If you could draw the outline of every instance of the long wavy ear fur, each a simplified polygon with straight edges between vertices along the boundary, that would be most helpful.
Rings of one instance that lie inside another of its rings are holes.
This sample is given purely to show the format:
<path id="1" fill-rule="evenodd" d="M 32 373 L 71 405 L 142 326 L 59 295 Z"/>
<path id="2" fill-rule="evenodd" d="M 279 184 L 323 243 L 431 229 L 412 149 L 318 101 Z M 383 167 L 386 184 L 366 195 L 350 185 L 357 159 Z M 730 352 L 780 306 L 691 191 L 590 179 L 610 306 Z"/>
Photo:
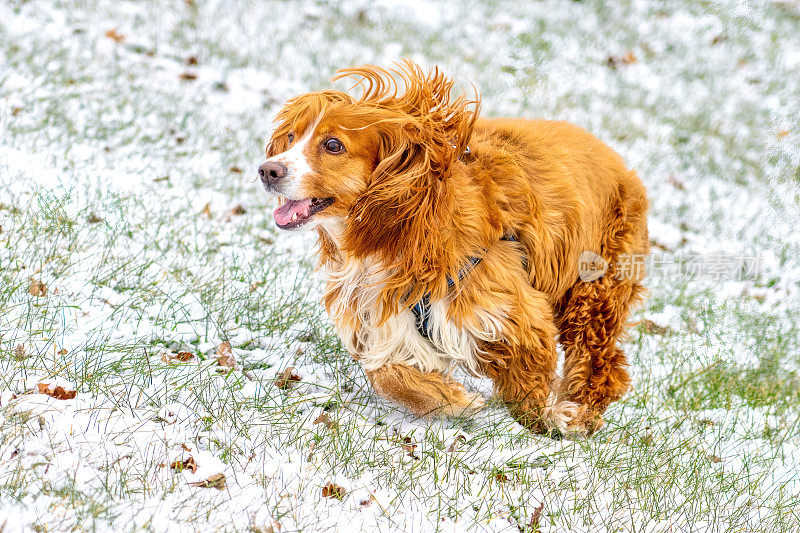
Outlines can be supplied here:
<path id="1" fill-rule="evenodd" d="M 348 251 L 362 258 L 378 253 L 390 275 L 385 291 L 392 308 L 402 303 L 409 305 L 426 293 L 444 291 L 448 275 L 456 275 L 458 264 L 446 227 L 452 210 L 454 192 L 448 181 L 452 165 L 467 147 L 480 106 L 478 96 L 471 100 L 464 95 L 450 98 L 454 83 L 436 68 L 426 73 L 407 59 L 395 69 L 387 70 L 371 65 L 340 70 L 333 80 L 351 77 L 363 88 L 363 95 L 353 103 L 376 118 L 372 124 L 381 136 L 376 168 L 370 178 L 370 186 L 352 208 L 344 245 Z M 391 313 L 394 309 L 384 309 L 385 314 Z"/>

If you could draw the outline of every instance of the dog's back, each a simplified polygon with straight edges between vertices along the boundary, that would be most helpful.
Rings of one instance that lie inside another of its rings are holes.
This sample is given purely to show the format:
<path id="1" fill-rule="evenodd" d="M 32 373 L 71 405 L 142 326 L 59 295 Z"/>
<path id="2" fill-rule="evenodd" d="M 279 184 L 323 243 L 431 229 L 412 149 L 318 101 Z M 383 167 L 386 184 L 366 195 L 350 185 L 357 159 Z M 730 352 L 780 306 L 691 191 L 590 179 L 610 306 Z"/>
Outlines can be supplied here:
<path id="1" fill-rule="evenodd" d="M 644 188 L 636 173 L 628 169 L 620 156 L 596 137 L 580 127 L 561 121 L 510 119 L 478 119 L 469 147 L 475 163 L 491 170 L 491 179 L 500 194 L 501 215 L 505 227 L 513 227 L 530 254 L 532 281 L 535 287 L 548 295 L 552 304 L 557 303 L 578 277 L 580 255 L 585 251 L 595 252 L 609 262 L 617 262 L 621 255 L 645 255 L 649 248 L 646 223 L 647 201 Z"/>

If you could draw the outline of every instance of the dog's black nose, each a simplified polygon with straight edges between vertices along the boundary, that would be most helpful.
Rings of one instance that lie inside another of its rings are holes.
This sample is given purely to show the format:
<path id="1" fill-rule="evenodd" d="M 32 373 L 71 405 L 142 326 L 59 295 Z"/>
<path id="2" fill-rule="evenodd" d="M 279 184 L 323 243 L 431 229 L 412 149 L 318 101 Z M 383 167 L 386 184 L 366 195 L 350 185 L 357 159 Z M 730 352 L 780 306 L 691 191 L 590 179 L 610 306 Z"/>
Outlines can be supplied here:
<path id="1" fill-rule="evenodd" d="M 287 172 L 286 166 L 279 162 L 273 161 L 267 161 L 259 166 L 258 172 L 262 182 L 266 185 L 274 185 L 279 180 L 285 177 Z"/>

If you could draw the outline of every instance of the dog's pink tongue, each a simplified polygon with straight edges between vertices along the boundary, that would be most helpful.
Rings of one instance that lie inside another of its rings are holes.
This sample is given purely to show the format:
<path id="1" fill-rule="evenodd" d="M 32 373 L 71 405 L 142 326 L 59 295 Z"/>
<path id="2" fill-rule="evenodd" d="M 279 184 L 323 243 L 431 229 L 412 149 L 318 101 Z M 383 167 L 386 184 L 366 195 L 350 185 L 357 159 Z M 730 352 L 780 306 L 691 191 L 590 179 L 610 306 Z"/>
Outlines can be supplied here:
<path id="1" fill-rule="evenodd" d="M 308 216 L 311 205 L 311 199 L 305 199 L 301 200 L 288 200 L 274 211 L 273 215 L 276 223 L 283 226 L 291 222 L 294 214 L 297 214 L 297 218 L 304 218 Z"/>

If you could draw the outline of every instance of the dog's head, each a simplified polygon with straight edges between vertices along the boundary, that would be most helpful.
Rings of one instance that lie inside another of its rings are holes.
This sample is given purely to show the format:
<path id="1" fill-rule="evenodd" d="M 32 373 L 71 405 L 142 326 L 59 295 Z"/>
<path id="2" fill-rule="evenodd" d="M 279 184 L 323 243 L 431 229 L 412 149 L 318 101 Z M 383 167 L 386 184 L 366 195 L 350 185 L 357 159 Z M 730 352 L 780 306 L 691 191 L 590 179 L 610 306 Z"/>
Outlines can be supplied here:
<path id="1" fill-rule="evenodd" d="M 364 92 L 358 99 L 339 91 L 324 91 L 306 94 L 290 100 L 276 118 L 277 126 L 267 146 L 267 161 L 259 167 L 259 176 L 266 190 L 285 201 L 273 214 L 279 228 L 289 230 L 317 228 L 330 232 L 341 248 L 360 256 L 377 254 L 388 263 L 402 261 L 418 267 L 431 256 L 425 252 L 439 244 L 436 235 L 452 199 L 447 183 L 452 165 L 465 150 L 478 112 L 479 102 L 462 96 L 451 98 L 453 82 L 435 69 L 427 73 L 407 60 L 396 71 L 367 66 L 340 70 L 334 80 L 351 76 Z"/>

